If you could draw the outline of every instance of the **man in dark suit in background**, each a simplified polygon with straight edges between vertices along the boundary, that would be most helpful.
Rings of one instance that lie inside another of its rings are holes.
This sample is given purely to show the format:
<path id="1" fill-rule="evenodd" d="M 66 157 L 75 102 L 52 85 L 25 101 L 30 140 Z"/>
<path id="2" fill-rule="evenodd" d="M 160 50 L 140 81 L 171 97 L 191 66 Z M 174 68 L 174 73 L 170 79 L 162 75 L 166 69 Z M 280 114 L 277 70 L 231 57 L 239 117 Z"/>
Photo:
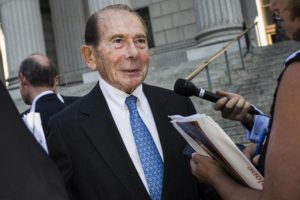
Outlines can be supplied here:
<path id="1" fill-rule="evenodd" d="M 0 200 L 8 200 L 12 199 L 21 200 L 66 200 L 68 199 L 63 180 L 57 168 L 53 162 L 42 149 L 27 129 L 24 124 L 13 102 L 1 81 L 0 82 L 0 107 L 1 112 L 0 119 L 0 125 L 1 129 L 0 133 Z"/>
<path id="2" fill-rule="evenodd" d="M 30 113 L 39 113 L 40 115 L 43 130 L 47 137 L 47 129 L 49 118 L 56 113 L 65 108 L 65 104 L 59 100 L 57 96 L 54 92 L 56 70 L 54 65 L 51 60 L 47 57 L 43 55 L 37 54 L 32 54 L 21 62 L 19 70 L 20 92 L 23 100 L 26 104 L 31 105 L 31 108 L 23 113 L 23 115 Z"/>
<path id="3" fill-rule="evenodd" d="M 177 114 L 185 116 L 195 114 L 195 109 L 189 98 L 180 96 L 168 90 L 148 85 L 143 83 L 148 70 L 149 58 L 147 39 L 147 31 L 141 18 L 126 5 L 113 5 L 105 8 L 92 15 L 86 24 L 85 37 L 85 43 L 81 50 L 86 63 L 90 68 L 99 70 L 100 80 L 89 93 L 52 118 L 49 124 L 50 132 L 47 141 L 50 155 L 57 164 L 68 187 L 69 194 L 73 199 L 90 200 L 97 200 L 101 199 L 110 200 L 151 200 L 199 200 L 198 187 L 190 172 L 189 165 L 189 158 L 183 157 L 182 152 L 186 144 L 184 140 L 176 131 L 171 124 L 168 115 Z M 141 144 L 140 140 L 147 141 L 147 144 Z"/>

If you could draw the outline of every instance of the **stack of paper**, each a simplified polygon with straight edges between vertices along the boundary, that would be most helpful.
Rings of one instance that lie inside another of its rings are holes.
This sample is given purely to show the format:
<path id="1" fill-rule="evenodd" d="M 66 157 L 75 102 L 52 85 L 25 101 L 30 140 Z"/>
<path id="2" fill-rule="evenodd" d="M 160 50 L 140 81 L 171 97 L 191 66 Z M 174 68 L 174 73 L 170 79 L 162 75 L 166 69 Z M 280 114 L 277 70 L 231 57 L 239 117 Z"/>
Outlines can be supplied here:
<path id="1" fill-rule="evenodd" d="M 219 162 L 220 165 L 224 167 L 226 171 L 230 174 L 236 179 L 242 183 L 254 189 L 262 190 L 264 178 L 256 169 L 253 165 L 243 154 L 233 142 L 230 138 L 214 120 L 208 116 L 204 114 L 195 114 L 195 115 L 184 117 L 177 115 L 170 116 L 171 119 L 174 126 L 182 136 L 189 144 L 195 151 L 205 156 L 210 156 Z"/>

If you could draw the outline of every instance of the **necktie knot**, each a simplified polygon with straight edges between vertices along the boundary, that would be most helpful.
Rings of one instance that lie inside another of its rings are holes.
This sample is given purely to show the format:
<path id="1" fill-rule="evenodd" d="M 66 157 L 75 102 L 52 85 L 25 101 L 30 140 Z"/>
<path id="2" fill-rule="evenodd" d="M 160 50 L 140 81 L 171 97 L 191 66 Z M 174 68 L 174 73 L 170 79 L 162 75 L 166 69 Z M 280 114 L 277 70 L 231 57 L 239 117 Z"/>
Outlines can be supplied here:
<path id="1" fill-rule="evenodd" d="M 130 96 L 128 96 L 125 101 L 125 103 L 127 106 L 129 110 L 129 111 L 136 110 L 136 107 L 137 97 L 132 95 Z"/>
<path id="2" fill-rule="evenodd" d="M 125 101 L 126 105 L 128 105 L 135 104 L 137 100 L 137 97 L 133 95 L 131 95 L 127 97 Z"/>

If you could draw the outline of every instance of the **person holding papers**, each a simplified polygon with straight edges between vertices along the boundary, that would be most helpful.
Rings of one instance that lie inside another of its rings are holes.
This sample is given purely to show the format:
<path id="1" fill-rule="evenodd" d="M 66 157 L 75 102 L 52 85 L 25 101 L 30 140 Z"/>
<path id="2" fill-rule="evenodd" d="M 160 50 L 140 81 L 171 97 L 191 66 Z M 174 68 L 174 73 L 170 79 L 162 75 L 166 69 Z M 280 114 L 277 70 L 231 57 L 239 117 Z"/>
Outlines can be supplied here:
<path id="1" fill-rule="evenodd" d="M 271 116 L 269 126 L 269 130 L 264 147 L 262 148 L 261 155 L 259 159 L 259 164 L 264 170 L 264 174 L 265 178 L 262 190 L 255 190 L 245 187 L 234 180 L 219 167 L 213 159 L 202 156 L 198 154 L 193 154 L 190 164 L 193 174 L 197 177 L 200 182 L 206 183 L 212 185 L 223 199 L 271 199 L 300 199 L 300 155 L 299 151 L 300 147 L 300 114 L 300 92 L 299 88 L 300 82 L 300 51 L 297 51 L 288 58 L 285 63 L 285 67 L 278 79 L 278 85 L 274 97 L 274 101 L 271 110 Z M 288 36 L 293 40 L 300 41 L 300 0 L 272 0 L 270 7 L 282 22 L 282 26 L 285 30 Z"/>

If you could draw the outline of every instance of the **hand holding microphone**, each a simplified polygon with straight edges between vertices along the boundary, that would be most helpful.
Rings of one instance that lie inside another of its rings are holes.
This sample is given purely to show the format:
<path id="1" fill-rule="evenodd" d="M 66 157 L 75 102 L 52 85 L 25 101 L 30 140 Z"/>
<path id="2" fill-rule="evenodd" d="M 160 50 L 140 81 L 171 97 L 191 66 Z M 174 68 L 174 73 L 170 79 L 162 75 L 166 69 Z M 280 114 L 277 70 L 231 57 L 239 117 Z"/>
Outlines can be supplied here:
<path id="1" fill-rule="evenodd" d="M 220 91 L 216 94 L 205 90 L 201 88 L 197 88 L 193 83 L 187 80 L 183 79 L 178 79 L 174 86 L 174 92 L 175 92 L 184 96 L 196 96 L 207 100 L 213 102 L 215 102 L 214 109 L 221 111 L 223 117 L 228 119 L 235 120 L 242 122 L 249 130 L 253 127 L 254 119 L 254 115 L 263 115 L 268 117 L 256 109 L 251 105 L 241 96 L 237 94 L 224 92 L 225 91 Z M 263 145 L 265 138 L 265 132 L 261 137 L 258 143 L 255 154 L 257 155 L 260 151 Z"/>
<path id="2" fill-rule="evenodd" d="M 203 89 L 202 88 L 198 88 L 191 82 L 187 80 L 183 79 L 178 79 L 175 84 L 174 87 L 174 92 L 184 96 L 194 96 L 199 97 L 204 99 L 215 103 L 223 97 L 219 95 Z M 257 110 L 251 105 L 250 106 L 247 113 L 252 114 L 260 115 L 261 113 Z M 216 110 L 221 110 L 221 108 L 217 108 L 215 107 Z M 241 96 L 237 95 L 235 96 L 238 97 L 242 98 Z M 238 104 L 240 102 L 235 102 L 236 103 L 234 106 Z M 231 100 L 233 101 L 228 103 L 232 103 L 235 101 Z M 230 93 L 225 93 L 228 94 Z"/>

